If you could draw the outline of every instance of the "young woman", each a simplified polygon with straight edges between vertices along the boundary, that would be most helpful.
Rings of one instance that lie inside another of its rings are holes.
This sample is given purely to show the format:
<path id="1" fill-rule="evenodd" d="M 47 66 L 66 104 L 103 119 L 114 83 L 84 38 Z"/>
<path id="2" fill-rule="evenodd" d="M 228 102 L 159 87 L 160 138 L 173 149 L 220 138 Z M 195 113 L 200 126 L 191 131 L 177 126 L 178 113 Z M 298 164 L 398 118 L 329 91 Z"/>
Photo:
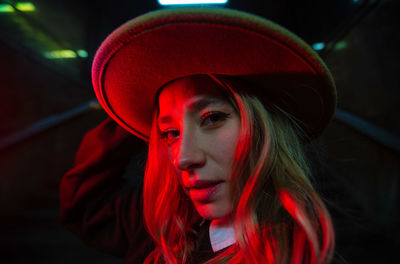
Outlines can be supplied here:
<path id="1" fill-rule="evenodd" d="M 92 76 L 97 97 L 105 110 L 120 125 L 133 134 L 149 142 L 149 148 L 142 196 L 140 186 L 132 187 L 124 183 L 121 178 L 128 159 L 123 153 L 137 147 L 129 135 L 108 121 L 102 124 L 86 136 L 77 155 L 75 167 L 64 176 L 61 186 L 62 219 L 66 226 L 89 244 L 112 253 L 125 256 L 126 263 L 136 263 L 143 260 L 149 263 L 332 263 L 334 248 L 334 233 L 330 217 L 323 203 L 311 185 L 309 165 L 304 153 L 304 147 L 323 130 L 333 115 L 336 100 L 334 83 L 324 63 L 306 44 L 291 33 L 271 22 L 246 13 L 224 9 L 179 9 L 154 12 L 129 21 L 111 34 L 101 46 L 94 60 Z"/>

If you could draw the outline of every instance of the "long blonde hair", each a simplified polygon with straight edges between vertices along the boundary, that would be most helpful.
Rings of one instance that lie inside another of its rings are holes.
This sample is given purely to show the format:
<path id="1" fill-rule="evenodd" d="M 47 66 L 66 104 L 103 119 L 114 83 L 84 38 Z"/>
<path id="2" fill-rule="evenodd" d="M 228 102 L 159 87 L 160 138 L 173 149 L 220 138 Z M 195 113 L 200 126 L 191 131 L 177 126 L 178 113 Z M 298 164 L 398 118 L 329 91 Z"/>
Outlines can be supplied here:
<path id="1" fill-rule="evenodd" d="M 303 150 L 302 131 L 296 120 L 277 106 L 270 104 L 267 111 L 257 97 L 243 93 L 212 75 L 211 77 L 224 89 L 228 89 L 232 96 L 228 99 L 236 109 L 241 119 L 241 127 L 230 184 L 230 190 L 235 212 L 234 224 L 237 243 L 206 263 L 327 263 L 331 261 L 334 249 L 334 232 L 329 214 L 321 200 L 314 190 L 309 180 L 310 170 Z M 168 156 L 166 148 L 160 141 L 160 133 L 156 121 L 158 113 L 155 113 L 150 139 L 144 184 L 144 215 L 147 228 L 156 243 L 156 249 L 146 258 L 146 263 L 190 263 L 193 252 L 197 249 L 198 227 L 201 219 L 189 198 L 184 194 Z"/>

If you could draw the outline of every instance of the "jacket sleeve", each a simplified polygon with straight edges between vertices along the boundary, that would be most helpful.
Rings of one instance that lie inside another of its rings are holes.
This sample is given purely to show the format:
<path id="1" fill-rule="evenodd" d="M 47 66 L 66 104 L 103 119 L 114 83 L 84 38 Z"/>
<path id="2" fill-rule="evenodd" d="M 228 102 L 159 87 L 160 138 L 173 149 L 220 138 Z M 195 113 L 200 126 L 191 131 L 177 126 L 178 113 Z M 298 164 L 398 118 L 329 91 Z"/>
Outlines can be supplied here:
<path id="1" fill-rule="evenodd" d="M 88 245 L 113 255 L 139 261 L 149 254 L 152 248 L 151 238 L 145 230 L 142 212 L 142 184 L 130 184 L 123 176 L 131 158 L 139 150 L 143 150 L 145 145 L 140 141 L 120 127 L 112 119 L 107 119 L 85 135 L 77 152 L 73 168 L 63 176 L 60 186 L 60 197 L 61 221 L 64 226 L 76 235 Z"/>

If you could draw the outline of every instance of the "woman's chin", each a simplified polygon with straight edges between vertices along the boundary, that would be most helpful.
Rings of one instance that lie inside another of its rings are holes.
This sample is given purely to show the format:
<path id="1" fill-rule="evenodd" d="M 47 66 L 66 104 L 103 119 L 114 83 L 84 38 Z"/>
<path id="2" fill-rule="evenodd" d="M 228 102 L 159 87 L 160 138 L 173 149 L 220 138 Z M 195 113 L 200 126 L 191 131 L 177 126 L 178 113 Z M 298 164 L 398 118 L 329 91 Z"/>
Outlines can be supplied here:
<path id="1" fill-rule="evenodd" d="M 199 203 L 194 203 L 197 211 L 202 218 L 209 220 L 223 219 L 224 218 L 230 214 L 232 210 L 230 205 L 226 205 L 219 203 L 209 203 L 205 204 Z"/>

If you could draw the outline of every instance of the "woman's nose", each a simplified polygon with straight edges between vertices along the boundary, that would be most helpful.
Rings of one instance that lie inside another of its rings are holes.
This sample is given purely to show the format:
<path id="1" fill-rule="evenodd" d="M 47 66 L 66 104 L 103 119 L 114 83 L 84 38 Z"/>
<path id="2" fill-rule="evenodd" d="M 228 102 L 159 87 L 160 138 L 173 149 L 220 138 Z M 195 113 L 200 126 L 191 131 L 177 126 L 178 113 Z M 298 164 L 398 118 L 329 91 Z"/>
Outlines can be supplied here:
<path id="1" fill-rule="evenodd" d="M 180 140 L 178 144 L 176 154 L 174 158 L 174 165 L 179 169 L 185 171 L 191 170 L 195 168 L 202 167 L 205 163 L 206 159 L 203 151 L 199 143 L 199 139 L 194 131 L 188 130 L 190 131 L 184 131 L 181 135 Z"/>

